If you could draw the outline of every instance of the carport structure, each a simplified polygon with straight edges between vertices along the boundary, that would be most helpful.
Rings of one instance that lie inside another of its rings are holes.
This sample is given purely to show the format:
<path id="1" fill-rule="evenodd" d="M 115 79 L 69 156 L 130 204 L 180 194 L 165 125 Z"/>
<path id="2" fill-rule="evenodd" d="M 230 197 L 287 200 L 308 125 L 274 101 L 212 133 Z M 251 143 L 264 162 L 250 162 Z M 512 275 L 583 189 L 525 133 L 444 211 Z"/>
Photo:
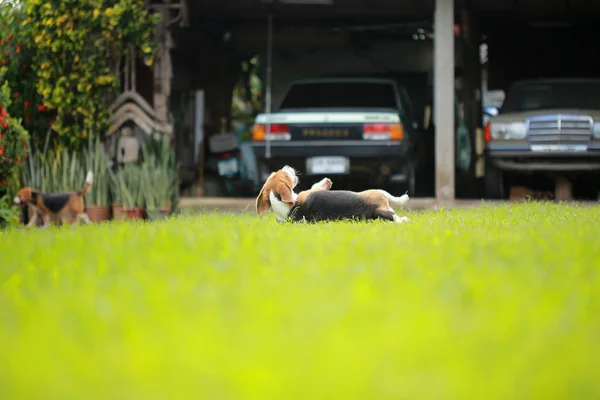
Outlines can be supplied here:
<path id="1" fill-rule="evenodd" d="M 403 59 L 401 49 L 397 57 L 410 71 L 428 63 L 433 66 L 435 138 L 435 198 L 446 201 L 455 199 L 455 71 L 459 67 L 463 76 L 461 89 L 464 117 L 472 136 L 472 171 L 480 157 L 477 147 L 477 133 L 482 126 L 481 110 L 482 106 L 480 48 L 484 32 L 489 35 L 490 47 L 490 88 L 503 88 L 514 79 L 542 72 L 539 66 L 519 69 L 523 57 L 530 61 L 536 59 L 535 48 L 539 43 L 526 43 L 527 33 L 515 38 L 515 25 L 529 33 L 532 26 L 544 24 L 559 28 L 563 23 L 590 24 L 600 16 L 600 4 L 586 0 L 437 0 L 187 0 L 186 27 L 171 27 L 174 40 L 173 53 L 173 88 L 207 88 L 206 101 L 215 103 L 214 116 L 215 130 L 221 130 L 221 118 L 230 112 L 231 93 L 239 72 L 239 61 L 258 54 L 270 60 L 271 70 L 264 73 L 275 87 L 286 78 L 279 69 L 279 60 L 291 59 L 288 64 L 297 64 L 296 72 L 288 72 L 289 78 L 295 78 L 298 69 L 310 70 L 316 61 L 303 61 L 293 55 L 294 50 L 300 48 L 306 54 L 318 52 L 317 48 L 332 49 L 346 42 L 358 32 L 364 37 L 373 32 L 375 41 L 387 36 L 404 37 L 407 44 L 413 39 L 422 39 L 423 28 L 434 34 L 430 52 L 412 52 L 409 60 Z M 177 70 L 187 69 L 187 78 L 179 80 Z M 272 48 L 269 44 L 269 21 L 272 21 Z M 594 70 L 595 61 L 585 64 Z M 332 59 L 323 59 L 323 64 L 333 63 Z M 274 88 L 273 98 L 277 99 L 278 93 Z M 512 30 L 512 36 L 503 36 Z M 323 35 L 325 29 L 332 34 Z"/>

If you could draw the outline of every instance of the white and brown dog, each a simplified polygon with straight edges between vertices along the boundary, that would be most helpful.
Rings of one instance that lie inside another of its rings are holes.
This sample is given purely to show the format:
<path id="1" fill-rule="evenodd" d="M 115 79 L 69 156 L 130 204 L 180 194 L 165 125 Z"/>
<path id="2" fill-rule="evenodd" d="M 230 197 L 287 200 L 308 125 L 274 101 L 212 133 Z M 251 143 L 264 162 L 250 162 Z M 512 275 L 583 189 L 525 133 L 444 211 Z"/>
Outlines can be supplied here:
<path id="1" fill-rule="evenodd" d="M 295 194 L 294 189 L 298 183 L 296 172 L 293 168 L 286 166 L 280 170 L 271 174 L 263 186 L 256 200 L 256 211 L 260 216 L 272 208 L 278 221 L 306 221 L 311 222 L 349 219 L 368 220 L 382 219 L 398 223 L 408 221 L 408 217 L 399 217 L 392 207 L 400 207 L 407 203 L 410 197 L 406 194 L 397 198 L 384 190 L 374 189 L 357 192 L 342 190 L 330 191 L 333 182 L 327 177 L 316 183 L 308 190 Z"/>
<path id="2" fill-rule="evenodd" d="M 84 196 L 91 190 L 93 179 L 93 173 L 89 171 L 83 186 L 79 191 L 66 193 L 52 194 L 41 193 L 28 187 L 21 188 L 14 199 L 14 203 L 18 205 L 29 205 L 34 211 L 32 217 L 26 227 L 34 226 L 37 221 L 38 215 L 42 217 L 44 228 L 49 226 L 52 219 L 59 220 L 64 216 L 74 217 L 76 222 L 82 221 L 86 223 L 90 223 L 90 219 L 85 212 Z"/>

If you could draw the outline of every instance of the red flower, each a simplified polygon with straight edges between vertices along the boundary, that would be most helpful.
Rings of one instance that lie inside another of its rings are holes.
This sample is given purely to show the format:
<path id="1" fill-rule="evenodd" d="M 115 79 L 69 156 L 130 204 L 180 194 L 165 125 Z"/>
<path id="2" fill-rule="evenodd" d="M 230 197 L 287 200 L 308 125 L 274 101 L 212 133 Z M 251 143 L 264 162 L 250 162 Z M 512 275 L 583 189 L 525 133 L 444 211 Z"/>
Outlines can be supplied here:
<path id="1" fill-rule="evenodd" d="M 12 33 L 10 33 L 7 37 L 8 40 L 11 40 L 12 38 Z"/>
<path id="2" fill-rule="evenodd" d="M 29 101 L 25 101 L 24 103 L 24 107 L 27 108 L 31 106 L 31 103 Z"/>
<path id="3" fill-rule="evenodd" d="M 17 92 L 15 92 L 13 96 L 16 100 L 19 96 L 19 93 Z"/>
<path id="4" fill-rule="evenodd" d="M 2 59 L 0 62 L 2 65 L 7 65 L 8 63 L 8 59 Z"/>
<path id="5" fill-rule="evenodd" d="M 16 52 L 17 54 L 21 53 L 21 47 L 22 46 L 18 45 L 16 47 Z"/>
<path id="6" fill-rule="evenodd" d="M 8 127 L 8 123 L 6 121 L 2 120 L 0 120 L 0 126 L 2 126 L 2 129 L 6 129 Z"/>
<path id="7" fill-rule="evenodd" d="M 0 181 L 0 185 L 6 185 L 7 183 L 8 182 L 4 179 L 1 179 Z"/>
<path id="8" fill-rule="evenodd" d="M 27 148 L 28 147 L 28 143 L 26 142 L 24 142 L 24 147 Z"/>
<path id="9" fill-rule="evenodd" d="M 38 110 L 39 112 L 43 112 L 46 111 L 47 108 L 43 104 L 38 106 Z"/>
<path id="10" fill-rule="evenodd" d="M 0 140 L 4 139 L 3 138 L 3 136 L 1 133 L 0 135 Z"/>
<path id="11" fill-rule="evenodd" d="M 2 146 L 0 146 L 0 156 L 2 156 L 4 152 L 4 147 Z"/>
<path id="12" fill-rule="evenodd" d="M 7 115 L 6 110 L 2 107 L 0 107 L 0 115 L 0 119 L 2 119 L 1 117 L 5 117 L 3 116 Z"/>

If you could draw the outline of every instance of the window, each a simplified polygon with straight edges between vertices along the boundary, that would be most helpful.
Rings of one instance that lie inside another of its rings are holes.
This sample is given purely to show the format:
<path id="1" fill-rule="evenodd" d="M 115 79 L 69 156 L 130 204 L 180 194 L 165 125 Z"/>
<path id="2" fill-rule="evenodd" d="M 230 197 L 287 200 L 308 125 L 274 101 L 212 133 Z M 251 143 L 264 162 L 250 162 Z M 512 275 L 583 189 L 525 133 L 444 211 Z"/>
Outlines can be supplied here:
<path id="1" fill-rule="evenodd" d="M 311 83 L 299 83 L 292 86 L 285 97 L 280 108 L 281 109 L 308 108 L 391 108 L 398 109 L 394 86 L 390 83 L 356 82 L 313 82 Z"/>

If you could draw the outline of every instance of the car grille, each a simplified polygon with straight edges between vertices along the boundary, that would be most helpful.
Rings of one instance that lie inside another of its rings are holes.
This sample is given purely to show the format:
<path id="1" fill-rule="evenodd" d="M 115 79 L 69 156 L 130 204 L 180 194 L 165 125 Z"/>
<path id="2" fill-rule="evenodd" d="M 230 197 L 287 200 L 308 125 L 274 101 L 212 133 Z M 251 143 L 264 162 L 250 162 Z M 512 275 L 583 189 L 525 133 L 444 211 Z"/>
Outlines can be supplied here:
<path id="1" fill-rule="evenodd" d="M 590 143 L 593 123 L 591 117 L 583 115 L 548 115 L 531 117 L 528 121 L 527 128 L 529 142 L 532 144 L 568 144 L 566 145 L 578 144 L 585 145 Z"/>

